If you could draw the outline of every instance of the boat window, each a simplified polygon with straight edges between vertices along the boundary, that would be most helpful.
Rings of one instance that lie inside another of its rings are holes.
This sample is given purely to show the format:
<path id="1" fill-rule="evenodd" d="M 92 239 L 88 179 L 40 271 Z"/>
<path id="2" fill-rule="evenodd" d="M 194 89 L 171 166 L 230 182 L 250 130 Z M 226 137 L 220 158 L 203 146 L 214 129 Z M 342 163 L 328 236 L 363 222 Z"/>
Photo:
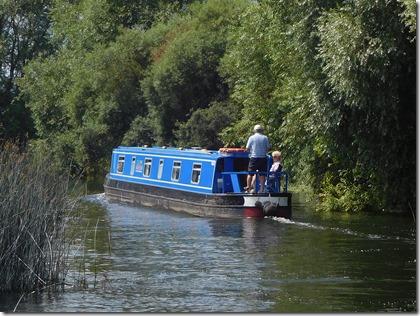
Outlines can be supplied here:
<path id="1" fill-rule="evenodd" d="M 132 157 L 131 169 L 130 170 L 130 175 L 133 175 L 135 170 L 136 158 L 137 157 Z"/>
<path id="2" fill-rule="evenodd" d="M 162 159 L 159 161 L 158 174 L 158 179 L 161 179 L 162 178 L 163 168 L 164 161 Z"/>
<path id="3" fill-rule="evenodd" d="M 194 183 L 199 183 L 200 180 L 201 170 L 202 165 L 200 164 L 193 164 L 193 168 L 191 182 Z"/>
<path id="4" fill-rule="evenodd" d="M 151 172 L 152 159 L 151 158 L 147 158 L 145 159 L 144 172 L 144 176 L 149 177 Z"/>
<path id="5" fill-rule="evenodd" d="M 178 181 L 180 177 L 181 162 L 174 161 L 172 169 L 172 174 L 171 179 L 175 181 Z"/>
<path id="6" fill-rule="evenodd" d="M 124 169 L 125 156 L 119 156 L 118 158 L 118 162 L 117 171 L 118 173 L 122 173 Z"/>

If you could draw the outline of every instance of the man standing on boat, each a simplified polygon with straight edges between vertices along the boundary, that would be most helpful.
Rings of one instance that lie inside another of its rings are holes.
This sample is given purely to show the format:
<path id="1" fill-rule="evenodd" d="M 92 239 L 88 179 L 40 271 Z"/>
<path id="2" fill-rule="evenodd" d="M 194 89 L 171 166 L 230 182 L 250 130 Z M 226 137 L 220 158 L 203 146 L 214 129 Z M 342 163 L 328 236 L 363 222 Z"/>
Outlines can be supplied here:
<path id="1" fill-rule="evenodd" d="M 250 153 L 250 158 L 248 166 L 248 172 L 267 172 L 267 154 L 270 148 L 270 144 L 267 136 L 262 134 L 262 127 L 259 125 L 255 125 L 254 130 L 255 134 L 249 137 L 246 148 Z M 259 174 L 258 178 L 259 178 L 260 187 L 259 192 L 264 192 L 264 188 L 266 176 L 263 174 Z M 248 173 L 247 180 L 247 186 L 245 189 L 249 192 L 251 192 L 252 186 L 253 175 Z"/>

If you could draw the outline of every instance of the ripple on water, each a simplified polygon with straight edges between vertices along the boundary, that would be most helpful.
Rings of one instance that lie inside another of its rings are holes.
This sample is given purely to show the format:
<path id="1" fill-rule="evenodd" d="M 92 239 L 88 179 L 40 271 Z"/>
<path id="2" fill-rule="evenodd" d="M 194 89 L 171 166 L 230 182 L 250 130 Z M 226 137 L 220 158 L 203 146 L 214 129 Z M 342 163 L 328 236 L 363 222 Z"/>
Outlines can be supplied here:
<path id="1" fill-rule="evenodd" d="M 314 213 L 302 205 L 295 210 L 291 220 L 279 218 L 226 220 L 193 217 L 187 214 L 158 210 L 134 208 L 128 205 L 109 203 L 101 193 L 84 198 L 86 203 L 83 214 L 86 218 L 80 225 L 80 235 L 73 253 L 75 259 L 66 280 L 68 285 L 64 292 L 44 295 L 35 299 L 28 296 L 20 302 L 18 311 L 45 312 L 317 312 L 368 312 L 398 310 L 416 310 L 416 242 L 415 225 L 404 220 L 360 216 L 341 218 L 332 214 L 327 218 Z M 84 277 L 88 285 L 82 289 L 77 282 Z"/>

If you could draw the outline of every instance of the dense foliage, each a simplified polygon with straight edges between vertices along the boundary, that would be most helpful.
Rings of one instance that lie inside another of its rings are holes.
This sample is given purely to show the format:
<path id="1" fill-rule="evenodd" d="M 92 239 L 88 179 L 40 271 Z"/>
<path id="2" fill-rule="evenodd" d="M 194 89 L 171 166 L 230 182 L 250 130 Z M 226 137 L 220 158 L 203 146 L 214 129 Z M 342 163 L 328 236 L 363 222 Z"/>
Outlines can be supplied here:
<path id="1" fill-rule="evenodd" d="M 0 139 L 17 138 L 28 141 L 36 148 L 44 148 L 46 142 L 52 148 L 56 159 L 64 163 L 71 161 L 91 173 L 106 170 L 111 149 L 118 145 L 154 145 L 199 146 L 216 149 L 222 146 L 244 146 L 254 124 L 262 124 L 274 148 L 282 151 L 285 167 L 291 174 L 295 184 L 301 184 L 321 198 L 320 208 L 330 210 L 409 210 L 415 207 L 416 121 L 416 3 L 408 0 L 304 0 L 300 1 L 280 0 L 134 1 L 90 0 L 4 1 L 0 7 L 0 43 L 1 68 L 0 79 Z"/>

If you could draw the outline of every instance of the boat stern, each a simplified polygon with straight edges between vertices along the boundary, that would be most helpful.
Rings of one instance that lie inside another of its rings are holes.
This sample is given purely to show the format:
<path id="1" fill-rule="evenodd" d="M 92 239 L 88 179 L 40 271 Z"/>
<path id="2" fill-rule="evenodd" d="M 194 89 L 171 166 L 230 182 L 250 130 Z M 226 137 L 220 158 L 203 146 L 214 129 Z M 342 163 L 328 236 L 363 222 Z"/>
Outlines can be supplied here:
<path id="1" fill-rule="evenodd" d="M 289 219 L 291 218 L 291 193 L 284 193 L 272 195 L 265 193 L 260 194 L 250 194 L 244 195 L 244 217 L 261 217 L 270 216 L 283 217 Z"/>

